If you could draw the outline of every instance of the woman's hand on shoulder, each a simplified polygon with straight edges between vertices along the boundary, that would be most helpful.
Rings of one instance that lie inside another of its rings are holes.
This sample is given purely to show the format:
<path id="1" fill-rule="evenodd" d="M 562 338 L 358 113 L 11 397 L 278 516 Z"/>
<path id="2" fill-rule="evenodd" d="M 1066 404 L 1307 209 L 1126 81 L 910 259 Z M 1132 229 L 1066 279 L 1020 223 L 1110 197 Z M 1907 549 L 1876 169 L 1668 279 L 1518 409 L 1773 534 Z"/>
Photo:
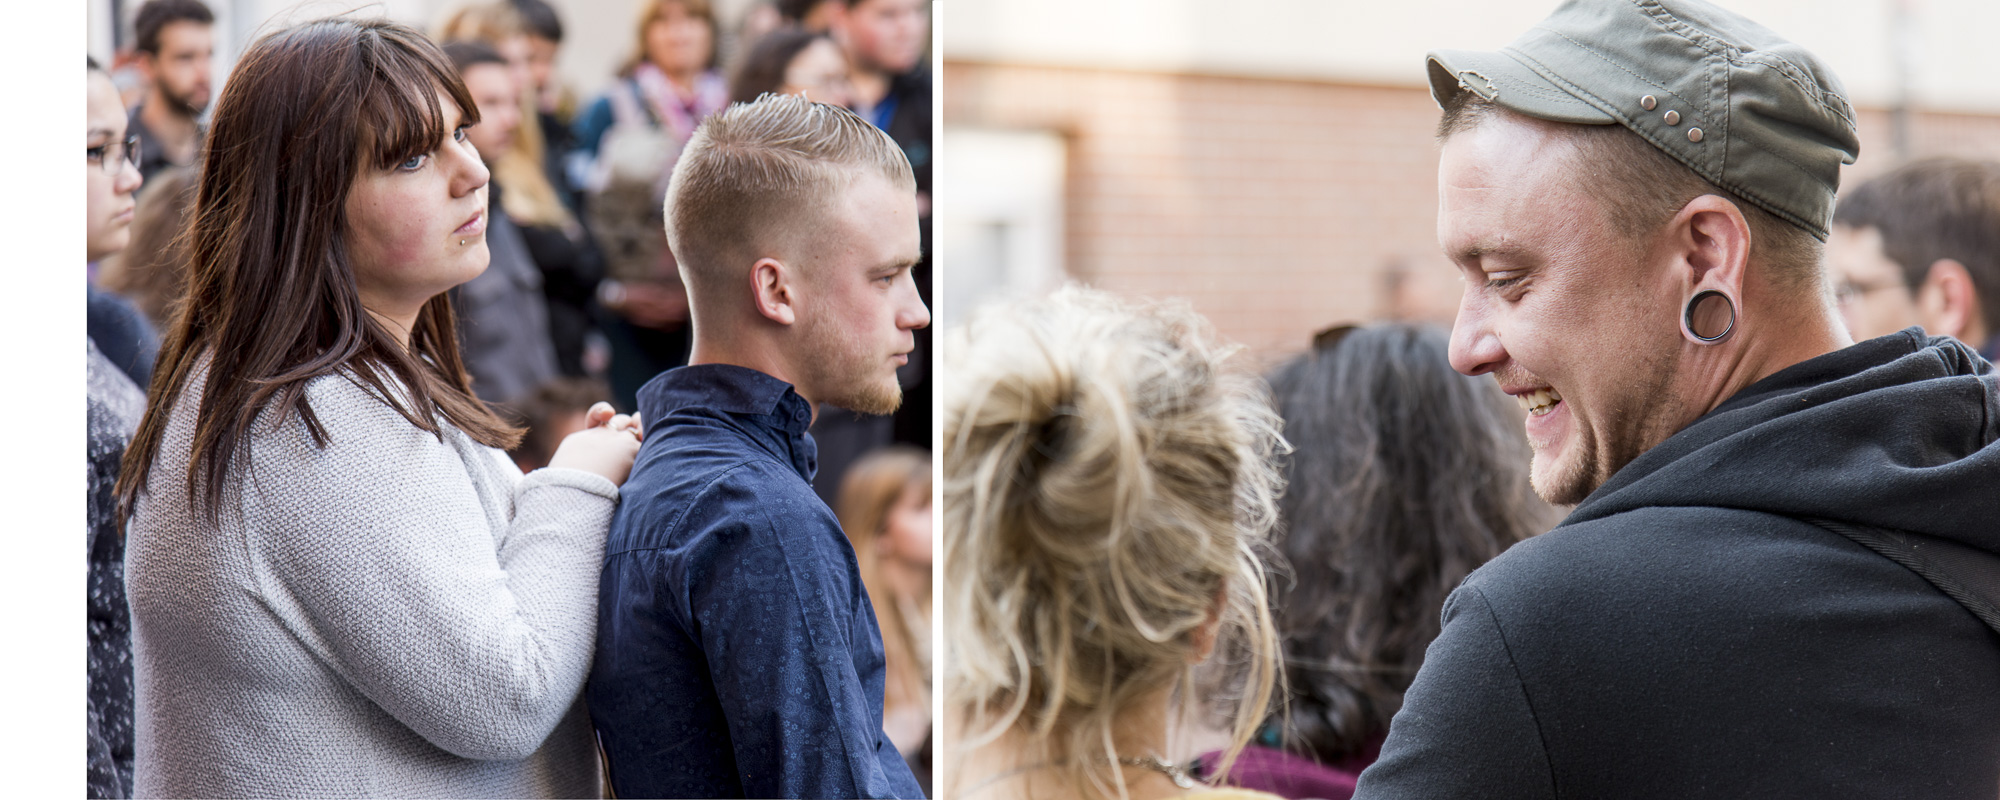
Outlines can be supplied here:
<path id="1" fill-rule="evenodd" d="M 643 426 L 638 414 L 620 415 L 607 403 L 600 402 L 591 407 L 586 416 L 587 427 L 566 437 L 553 455 L 548 466 L 583 470 L 600 475 L 621 486 L 628 477 L 643 437 Z"/>

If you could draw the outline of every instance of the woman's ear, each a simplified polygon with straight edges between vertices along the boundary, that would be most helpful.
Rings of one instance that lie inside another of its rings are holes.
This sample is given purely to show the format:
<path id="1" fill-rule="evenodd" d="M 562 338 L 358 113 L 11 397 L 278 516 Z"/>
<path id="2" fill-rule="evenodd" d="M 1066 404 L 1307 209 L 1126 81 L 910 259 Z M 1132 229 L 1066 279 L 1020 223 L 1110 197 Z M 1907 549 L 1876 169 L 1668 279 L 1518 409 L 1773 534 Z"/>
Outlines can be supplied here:
<path id="1" fill-rule="evenodd" d="M 1197 664 L 1204 662 L 1212 655 L 1217 643 L 1221 621 L 1221 614 L 1226 600 L 1227 584 L 1217 589 L 1204 621 L 1191 632 L 1192 649 L 1189 656 L 1190 663 Z"/>

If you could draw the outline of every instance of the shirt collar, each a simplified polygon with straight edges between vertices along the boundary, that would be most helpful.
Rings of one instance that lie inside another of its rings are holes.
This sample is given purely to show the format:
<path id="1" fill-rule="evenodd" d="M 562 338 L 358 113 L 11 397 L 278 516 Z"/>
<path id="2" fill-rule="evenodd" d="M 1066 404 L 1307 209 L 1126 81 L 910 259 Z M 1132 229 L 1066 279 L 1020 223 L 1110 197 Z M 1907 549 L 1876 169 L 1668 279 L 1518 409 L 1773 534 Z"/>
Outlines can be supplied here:
<path id="1" fill-rule="evenodd" d="M 654 427 L 682 408 L 696 408 L 738 417 L 748 433 L 764 432 L 809 482 L 816 470 L 816 448 L 807 433 L 812 419 L 812 406 L 785 381 L 750 368 L 725 364 L 702 364 L 671 369 L 660 374 L 642 388 L 637 396 L 651 435 Z"/>

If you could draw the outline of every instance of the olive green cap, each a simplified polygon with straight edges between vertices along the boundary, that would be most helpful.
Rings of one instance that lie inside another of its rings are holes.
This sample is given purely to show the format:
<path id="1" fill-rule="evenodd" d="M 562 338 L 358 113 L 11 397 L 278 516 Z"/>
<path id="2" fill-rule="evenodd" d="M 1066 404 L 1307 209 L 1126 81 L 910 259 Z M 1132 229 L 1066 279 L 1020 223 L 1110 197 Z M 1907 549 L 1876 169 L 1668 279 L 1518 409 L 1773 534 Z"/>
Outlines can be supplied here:
<path id="1" fill-rule="evenodd" d="M 1707 180 L 1825 239 L 1831 219 L 1841 164 L 1852 164 L 1859 149 L 1854 113 L 1836 76 L 1812 53 L 1744 17 L 1697 0 L 1568 0 L 1545 20 L 1497 52 L 1437 50 L 1426 55 L 1431 93 L 1442 106 L 1458 92 L 1470 91 L 1499 106 L 1532 117 L 1563 123 L 1624 125 Z"/>

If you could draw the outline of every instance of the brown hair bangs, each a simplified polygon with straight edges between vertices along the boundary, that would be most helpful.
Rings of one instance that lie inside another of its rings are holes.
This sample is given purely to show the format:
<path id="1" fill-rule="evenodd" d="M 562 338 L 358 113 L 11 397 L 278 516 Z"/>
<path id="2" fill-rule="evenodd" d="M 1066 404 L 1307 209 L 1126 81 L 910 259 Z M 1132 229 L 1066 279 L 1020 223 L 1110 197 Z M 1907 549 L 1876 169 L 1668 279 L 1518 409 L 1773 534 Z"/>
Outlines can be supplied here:
<path id="1" fill-rule="evenodd" d="M 439 294 L 422 307 L 406 347 L 364 309 L 346 248 L 348 192 L 364 169 L 387 170 L 448 140 L 439 94 L 459 104 L 467 124 L 478 121 L 476 105 L 441 50 L 420 33 L 391 21 L 332 18 L 304 23 L 263 36 L 239 61 L 217 102 L 205 145 L 194 213 L 185 237 L 189 267 L 186 300 L 163 341 L 145 416 L 123 462 L 118 492 L 122 513 L 128 514 L 158 455 L 171 412 L 185 392 L 199 397 L 187 477 L 191 501 L 214 519 L 234 460 L 259 415 L 269 410 L 275 423 L 296 413 L 316 445 L 327 445 L 328 435 L 306 400 L 306 384 L 318 377 L 341 374 L 367 388 L 417 428 L 441 437 L 447 421 L 483 445 L 510 449 L 522 435 L 474 397 L 463 366 L 449 294 Z M 205 357 L 208 373 L 200 385 L 192 385 Z"/>
<path id="2" fill-rule="evenodd" d="M 414 157 L 432 152 L 449 133 L 437 94 L 443 94 L 457 104 L 461 112 L 460 127 L 469 127 L 480 122 L 479 110 L 453 65 L 439 52 L 432 57 L 374 40 L 378 52 L 366 54 L 374 64 L 362 86 L 356 120 L 361 151 L 370 157 L 366 164 L 377 169 L 390 169 Z"/>

